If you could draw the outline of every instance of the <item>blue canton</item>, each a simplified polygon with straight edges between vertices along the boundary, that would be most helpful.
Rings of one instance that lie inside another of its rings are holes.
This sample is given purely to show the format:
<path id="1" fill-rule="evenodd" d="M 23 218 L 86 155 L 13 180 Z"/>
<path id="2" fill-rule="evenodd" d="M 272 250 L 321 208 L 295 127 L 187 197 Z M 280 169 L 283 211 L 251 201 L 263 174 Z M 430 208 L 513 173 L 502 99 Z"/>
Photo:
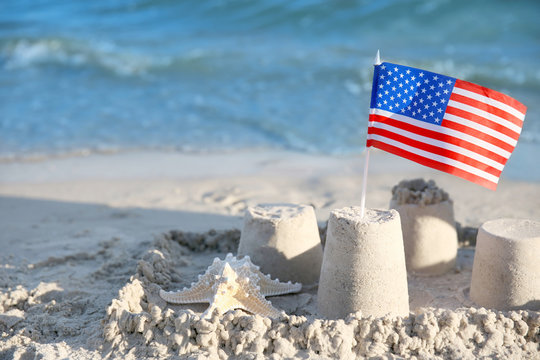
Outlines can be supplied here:
<path id="1" fill-rule="evenodd" d="M 437 125 L 441 125 L 445 111 L 456 80 L 454 78 L 411 67 L 384 62 L 375 66 L 371 103 L 371 108 L 384 110 L 410 117 L 422 121 Z"/>

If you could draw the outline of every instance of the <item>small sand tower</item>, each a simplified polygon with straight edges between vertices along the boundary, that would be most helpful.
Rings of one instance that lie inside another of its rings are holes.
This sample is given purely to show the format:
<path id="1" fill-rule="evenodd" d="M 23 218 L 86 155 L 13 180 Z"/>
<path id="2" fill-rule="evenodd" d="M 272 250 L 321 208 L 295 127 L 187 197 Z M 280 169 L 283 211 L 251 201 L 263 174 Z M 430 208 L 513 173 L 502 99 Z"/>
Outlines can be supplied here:
<path id="1" fill-rule="evenodd" d="M 404 241 L 407 270 L 413 273 L 427 275 L 440 275 L 454 268 L 457 255 L 458 241 L 453 210 L 453 202 L 445 191 L 437 187 L 433 179 L 427 182 L 422 179 L 416 179 L 402 181 L 392 189 L 392 199 L 390 203 L 390 208 L 396 209 L 400 215 Z"/>
<path id="2" fill-rule="evenodd" d="M 311 284 L 318 281 L 322 259 L 322 248 L 315 213 L 312 206 L 287 204 L 264 204 L 248 208 L 246 212 L 238 250 L 238 257 L 249 255 L 254 264 L 260 266 L 261 271 L 281 280 L 300 282 L 304 284 Z"/>
<path id="3" fill-rule="evenodd" d="M 383 316 L 389 313 L 406 317 L 409 313 L 408 291 L 404 252 L 399 215 L 396 210 L 366 210 L 365 216 L 361 219 L 359 207 L 348 207 L 331 212 L 329 221 L 318 292 L 318 314 L 331 319 L 342 318 L 353 312 L 362 311 L 362 315 Z"/>
<path id="4" fill-rule="evenodd" d="M 540 222 L 530 220 L 510 219 L 499 219 L 485 222 L 480 228 L 477 237 L 476 249 L 473 267 L 470 294 L 471 299 L 480 306 L 501 310 L 520 309 L 540 310 Z"/>

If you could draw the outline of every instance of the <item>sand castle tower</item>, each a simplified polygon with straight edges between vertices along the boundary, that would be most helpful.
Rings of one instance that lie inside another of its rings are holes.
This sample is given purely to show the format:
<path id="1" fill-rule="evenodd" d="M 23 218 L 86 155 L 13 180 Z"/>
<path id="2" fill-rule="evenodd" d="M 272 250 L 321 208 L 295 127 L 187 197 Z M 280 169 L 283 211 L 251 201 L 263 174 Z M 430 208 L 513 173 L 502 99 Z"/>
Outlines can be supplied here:
<path id="1" fill-rule="evenodd" d="M 404 241 L 407 270 L 414 273 L 428 275 L 440 275 L 454 268 L 457 255 L 458 241 L 453 210 L 453 203 L 446 192 L 436 186 L 435 182 L 431 180 L 427 182 L 422 179 L 403 180 L 392 189 L 392 199 L 390 203 L 390 208 L 396 209 L 400 215 Z"/>
<path id="2" fill-rule="evenodd" d="M 320 315 L 331 319 L 342 318 L 353 312 L 361 311 L 364 316 L 383 316 L 389 313 L 406 317 L 409 313 L 408 291 L 404 252 L 399 215 L 396 210 L 366 210 L 365 217 L 360 217 L 360 207 L 347 207 L 332 212 L 329 221 L 318 292 L 318 311 Z"/>
<path id="3" fill-rule="evenodd" d="M 315 212 L 312 206 L 287 204 L 262 204 L 246 210 L 238 251 L 238 257 L 249 255 L 254 264 L 260 266 L 261 271 L 281 280 L 299 282 L 306 284 L 318 282 L 322 259 L 322 249 Z"/>
<path id="4" fill-rule="evenodd" d="M 471 299 L 480 306 L 502 310 L 521 309 L 540 310 L 540 222 L 530 220 L 512 219 L 498 219 L 486 222 L 481 226 L 478 233 L 472 275 L 470 294 Z"/>

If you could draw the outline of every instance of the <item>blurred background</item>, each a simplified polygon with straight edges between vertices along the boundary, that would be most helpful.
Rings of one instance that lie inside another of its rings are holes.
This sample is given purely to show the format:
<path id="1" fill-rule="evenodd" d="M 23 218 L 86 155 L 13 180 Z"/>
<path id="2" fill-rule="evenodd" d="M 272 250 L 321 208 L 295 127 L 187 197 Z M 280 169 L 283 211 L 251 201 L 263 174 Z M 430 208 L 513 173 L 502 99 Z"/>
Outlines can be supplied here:
<path id="1" fill-rule="evenodd" d="M 467 0 L 359 1 L 149 0 L 91 1 L 53 0 L 2 0 L 0 4 L 0 159 L 6 160 L 38 154 L 82 153 L 139 149 L 159 149 L 189 151 L 218 151 L 253 148 L 281 149 L 328 154 L 359 153 L 363 150 L 367 125 L 373 59 L 378 48 L 383 60 L 418 67 L 475 82 L 511 95 L 529 107 L 520 144 L 540 144 L 540 1 Z"/>

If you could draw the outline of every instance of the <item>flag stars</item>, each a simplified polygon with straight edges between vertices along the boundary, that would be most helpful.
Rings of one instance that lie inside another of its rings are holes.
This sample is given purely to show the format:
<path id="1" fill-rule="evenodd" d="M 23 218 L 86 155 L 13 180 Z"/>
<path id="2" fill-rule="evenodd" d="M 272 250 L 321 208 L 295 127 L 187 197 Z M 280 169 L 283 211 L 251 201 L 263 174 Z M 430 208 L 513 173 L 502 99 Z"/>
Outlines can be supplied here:
<path id="1" fill-rule="evenodd" d="M 379 67 L 377 90 L 373 97 L 375 103 L 374 107 L 383 110 L 404 115 L 418 120 L 430 122 L 431 124 L 441 123 L 446 105 L 448 103 L 453 84 L 455 80 L 443 75 L 399 65 L 385 63 Z"/>

